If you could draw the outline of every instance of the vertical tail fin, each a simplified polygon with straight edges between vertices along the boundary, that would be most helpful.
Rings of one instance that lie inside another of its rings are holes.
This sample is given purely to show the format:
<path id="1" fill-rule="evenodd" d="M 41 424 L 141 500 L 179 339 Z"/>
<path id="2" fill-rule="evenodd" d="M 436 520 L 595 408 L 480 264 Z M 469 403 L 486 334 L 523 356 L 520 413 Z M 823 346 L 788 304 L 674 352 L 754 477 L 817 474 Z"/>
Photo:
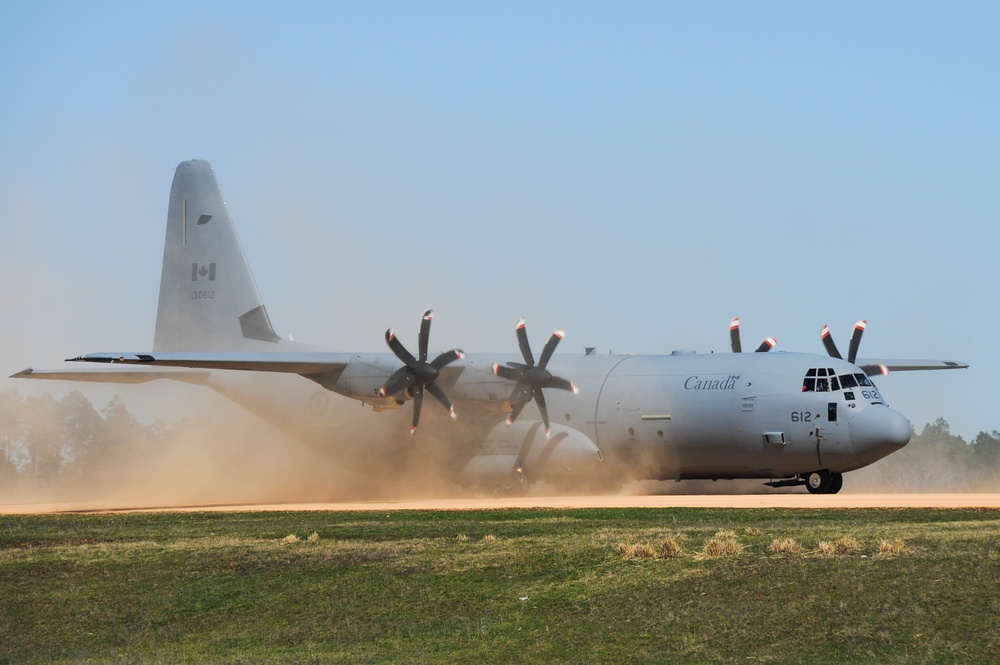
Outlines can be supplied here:
<path id="1" fill-rule="evenodd" d="M 221 192 L 213 168 L 206 160 L 192 160 L 180 163 L 176 170 L 170 194 L 154 345 L 155 351 L 265 350 L 281 340 L 273 330 Z"/>

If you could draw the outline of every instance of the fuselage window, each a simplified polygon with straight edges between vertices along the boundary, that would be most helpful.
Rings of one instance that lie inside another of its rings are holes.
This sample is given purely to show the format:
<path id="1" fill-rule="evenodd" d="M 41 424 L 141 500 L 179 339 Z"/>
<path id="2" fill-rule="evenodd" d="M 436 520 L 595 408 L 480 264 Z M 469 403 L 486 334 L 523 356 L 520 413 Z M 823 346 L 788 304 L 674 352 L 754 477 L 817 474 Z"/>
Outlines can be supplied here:
<path id="1" fill-rule="evenodd" d="M 859 373 L 854 375 L 856 378 L 860 387 L 873 387 L 872 383 L 867 376 L 867 375 Z"/>
<path id="2" fill-rule="evenodd" d="M 816 388 L 816 392 L 829 392 L 830 388 L 828 379 L 824 378 L 819 378 L 821 379 L 817 379 Z"/>
<path id="3" fill-rule="evenodd" d="M 815 382 L 816 382 L 815 378 L 808 377 L 804 379 L 802 391 L 805 392 L 815 392 Z"/>
<path id="4" fill-rule="evenodd" d="M 839 381 L 837 377 L 831 375 L 830 382 L 832 391 L 836 391 L 840 390 L 840 385 Z"/>
<path id="5" fill-rule="evenodd" d="M 854 375 L 850 374 L 844 374 L 839 377 L 841 385 L 844 389 L 846 389 L 858 387 L 858 383 Z"/>

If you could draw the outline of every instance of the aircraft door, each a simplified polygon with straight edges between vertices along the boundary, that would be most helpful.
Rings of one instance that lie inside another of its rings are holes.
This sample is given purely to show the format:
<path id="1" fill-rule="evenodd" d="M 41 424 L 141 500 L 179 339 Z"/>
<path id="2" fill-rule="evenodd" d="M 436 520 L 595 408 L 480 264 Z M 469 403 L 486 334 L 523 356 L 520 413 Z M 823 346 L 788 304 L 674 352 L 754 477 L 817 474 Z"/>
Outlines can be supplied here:
<path id="1" fill-rule="evenodd" d="M 845 435 L 846 429 L 846 423 L 840 423 L 840 412 L 837 402 L 833 401 L 827 403 L 825 411 L 825 418 L 821 418 L 816 424 L 814 433 L 816 440 L 817 455 L 820 467 L 834 470 L 851 461 L 854 456 L 850 446 L 849 438 Z"/>

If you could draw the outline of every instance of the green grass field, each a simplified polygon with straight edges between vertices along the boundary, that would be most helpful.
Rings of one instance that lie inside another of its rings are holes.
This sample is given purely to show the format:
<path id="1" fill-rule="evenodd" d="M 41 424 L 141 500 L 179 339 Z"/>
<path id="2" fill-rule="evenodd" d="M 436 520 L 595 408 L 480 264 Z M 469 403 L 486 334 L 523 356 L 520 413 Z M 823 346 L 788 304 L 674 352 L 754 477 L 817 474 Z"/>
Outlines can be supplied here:
<path id="1" fill-rule="evenodd" d="M 366 513 L 233 513 L 0 516 L 0 662 L 448 662 L 995 662 L 1000 651 L 1000 510 L 830 510 L 592 509 Z"/>

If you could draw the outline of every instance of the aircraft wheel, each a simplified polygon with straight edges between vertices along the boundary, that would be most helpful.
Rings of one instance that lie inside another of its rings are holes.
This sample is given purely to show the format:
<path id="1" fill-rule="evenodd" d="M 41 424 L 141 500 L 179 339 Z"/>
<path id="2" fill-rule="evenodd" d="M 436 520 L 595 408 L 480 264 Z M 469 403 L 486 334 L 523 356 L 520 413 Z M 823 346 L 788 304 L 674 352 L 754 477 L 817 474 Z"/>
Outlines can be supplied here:
<path id="1" fill-rule="evenodd" d="M 828 488 L 828 493 L 832 494 L 836 494 L 842 489 L 843 485 L 843 475 L 839 473 L 831 473 L 831 485 L 829 489 Z"/>
<path id="2" fill-rule="evenodd" d="M 498 484 L 495 488 L 496 494 L 500 496 L 513 497 L 523 496 L 527 494 L 531 483 L 525 474 L 519 473 L 516 477 L 509 482 Z"/>
<path id="3" fill-rule="evenodd" d="M 821 494 L 828 493 L 833 483 L 833 474 L 827 470 L 814 471 L 806 475 L 806 487 L 810 494 Z"/>

